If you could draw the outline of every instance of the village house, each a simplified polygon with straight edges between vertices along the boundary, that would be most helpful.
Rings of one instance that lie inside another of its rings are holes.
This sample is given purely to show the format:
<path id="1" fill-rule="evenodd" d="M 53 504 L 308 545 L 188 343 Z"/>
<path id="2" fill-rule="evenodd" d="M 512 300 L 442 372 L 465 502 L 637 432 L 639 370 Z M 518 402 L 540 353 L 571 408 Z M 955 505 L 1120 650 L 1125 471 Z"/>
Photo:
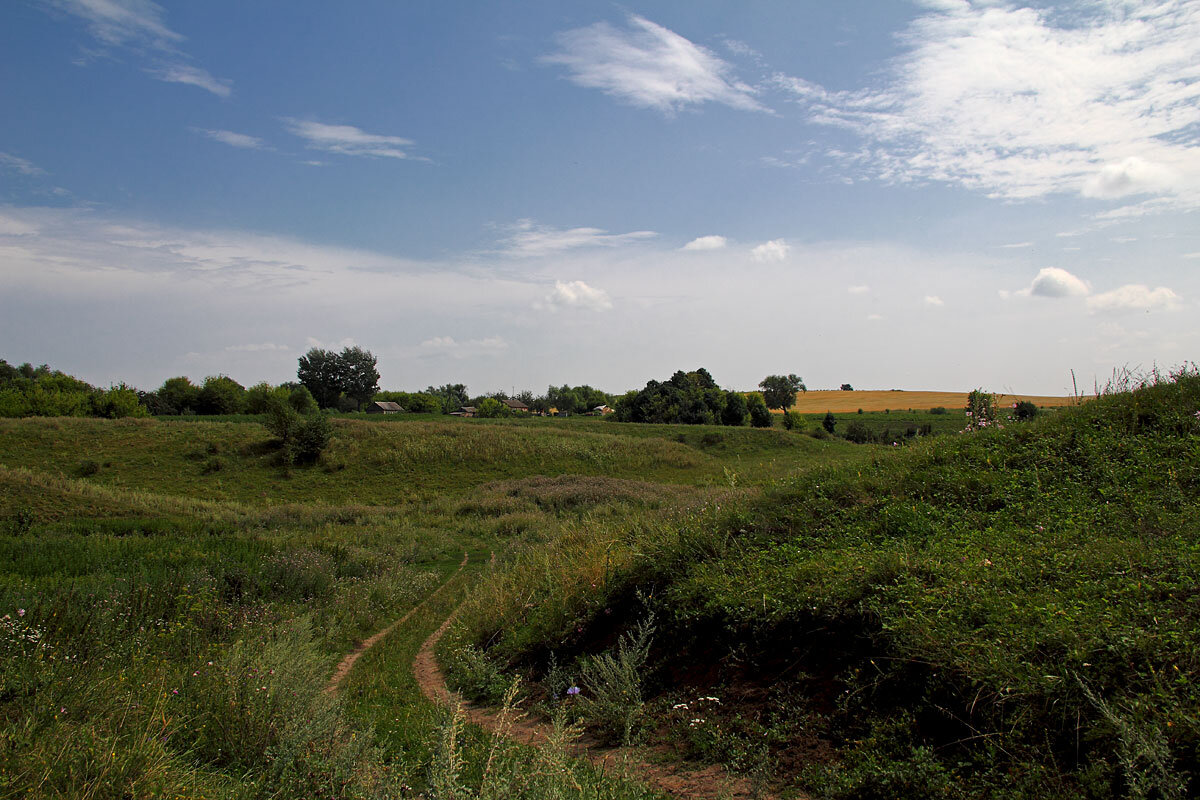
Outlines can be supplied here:
<path id="1" fill-rule="evenodd" d="M 369 404 L 366 409 L 366 413 L 371 414 L 391 414 L 404 412 L 404 409 L 397 403 L 390 401 L 376 401 Z"/>

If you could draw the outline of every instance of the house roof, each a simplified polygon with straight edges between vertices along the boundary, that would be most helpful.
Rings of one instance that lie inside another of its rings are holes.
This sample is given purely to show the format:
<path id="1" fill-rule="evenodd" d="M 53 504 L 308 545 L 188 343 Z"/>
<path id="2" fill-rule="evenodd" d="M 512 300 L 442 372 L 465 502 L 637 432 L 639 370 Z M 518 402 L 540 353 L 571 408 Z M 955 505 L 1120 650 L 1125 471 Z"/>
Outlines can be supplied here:
<path id="1" fill-rule="evenodd" d="M 528 410 L 528 406 L 520 401 L 515 399 L 504 399 L 502 402 L 511 409 L 520 410 Z"/>
<path id="2" fill-rule="evenodd" d="M 391 401 L 374 401 L 373 405 L 384 411 L 403 412 L 403 408 L 398 403 Z"/>

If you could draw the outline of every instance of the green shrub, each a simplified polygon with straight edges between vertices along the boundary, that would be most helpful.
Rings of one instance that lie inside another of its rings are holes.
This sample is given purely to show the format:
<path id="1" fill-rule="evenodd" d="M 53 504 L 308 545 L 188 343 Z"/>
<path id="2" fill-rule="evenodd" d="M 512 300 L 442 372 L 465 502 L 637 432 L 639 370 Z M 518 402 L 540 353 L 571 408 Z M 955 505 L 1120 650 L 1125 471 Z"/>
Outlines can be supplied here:
<path id="1" fill-rule="evenodd" d="M 642 671 L 648 659 L 650 645 L 655 631 L 652 612 L 631 631 L 621 635 L 615 652 L 606 652 L 582 662 L 582 680 L 588 692 L 583 702 L 583 717 L 591 724 L 598 727 L 602 736 L 628 745 L 640 738 L 644 721 L 645 710 L 642 692 Z"/>
<path id="2" fill-rule="evenodd" d="M 833 434 L 835 431 L 837 421 L 832 412 L 827 411 L 827 412 L 822 421 L 822 426 L 827 433 Z"/>
<path id="3" fill-rule="evenodd" d="M 783 425 L 786 430 L 792 431 L 803 432 L 806 424 L 804 417 L 797 412 L 788 411 L 783 414 Z"/>
<path id="4" fill-rule="evenodd" d="M 1020 401 L 1015 405 L 1014 412 L 1014 416 L 1019 420 L 1027 420 L 1035 418 L 1039 411 L 1038 407 L 1032 401 Z"/>
<path id="5" fill-rule="evenodd" d="M 746 399 L 752 426 L 758 428 L 768 428 L 772 426 L 773 422 L 771 414 L 761 393 L 755 392 L 747 394 Z"/>
<path id="6" fill-rule="evenodd" d="M 945 407 L 934 407 L 929 410 L 929 413 L 933 415 L 945 415 L 949 413 Z"/>
<path id="7" fill-rule="evenodd" d="M 856 444 L 864 444 L 872 441 L 872 435 L 866 424 L 856 420 L 849 424 L 844 435 L 844 438 Z"/>

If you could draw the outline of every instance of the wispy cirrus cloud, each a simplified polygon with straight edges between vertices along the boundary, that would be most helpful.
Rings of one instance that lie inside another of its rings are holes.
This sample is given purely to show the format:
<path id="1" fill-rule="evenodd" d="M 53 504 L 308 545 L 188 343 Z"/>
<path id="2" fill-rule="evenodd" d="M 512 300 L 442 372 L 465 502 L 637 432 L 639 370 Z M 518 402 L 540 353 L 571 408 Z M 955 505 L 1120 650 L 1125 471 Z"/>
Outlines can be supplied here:
<path id="1" fill-rule="evenodd" d="M 209 138 L 233 147 L 244 149 L 265 149 L 265 142 L 260 138 L 227 130 L 213 129 L 193 128 L 194 131 Z"/>
<path id="2" fill-rule="evenodd" d="M 7 170 L 31 177 L 44 175 L 46 171 L 27 160 L 5 152 L 0 152 L 0 169 Z"/>
<path id="3" fill-rule="evenodd" d="M 901 38 L 908 51 L 892 63 L 884 86 L 854 91 L 831 91 L 802 79 L 777 75 L 774 82 L 804 106 L 811 121 L 853 130 L 866 141 L 862 150 L 832 154 L 858 173 L 890 182 L 935 181 L 957 184 L 998 198 L 1017 200 L 1064 193 L 1105 201 L 1142 197 L 1140 202 L 1104 213 L 1114 220 L 1158 211 L 1200 208 L 1200 68 L 1194 44 L 1200 40 L 1200 6 L 1186 0 L 1165 0 L 1153 3 L 1093 3 L 1036 10 L 1004 2 L 945 2 L 915 20 Z"/>
<path id="4" fill-rule="evenodd" d="M 579 248 L 619 246 L 656 237 L 657 233 L 650 231 L 636 231 L 619 234 L 610 233 L 603 229 L 591 227 L 580 227 L 568 229 L 560 229 L 538 224 L 531 219 L 519 220 L 513 227 L 511 233 L 502 243 L 502 251 L 513 255 L 525 257 L 538 257 L 552 255 Z"/>
<path id="5" fill-rule="evenodd" d="M 712 102 L 743 110 L 760 111 L 768 110 L 755 98 L 756 89 L 734 78 L 732 66 L 707 49 L 643 17 L 630 14 L 627 19 L 627 27 L 619 28 L 605 22 L 566 31 L 556 35 L 559 51 L 543 58 L 544 62 L 564 66 L 571 81 L 581 86 L 598 89 L 624 103 L 672 114 L 686 107 Z"/>
<path id="6" fill-rule="evenodd" d="M 205 70 L 190 65 L 178 64 L 170 64 L 161 67 L 150 69 L 150 74 L 161 81 L 196 86 L 224 99 L 232 95 L 232 81 L 215 77 Z"/>
<path id="7" fill-rule="evenodd" d="M 459 360 L 481 356 L 498 356 L 503 354 L 509 349 L 509 343 L 502 336 L 491 336 L 474 339 L 459 340 L 450 336 L 439 336 L 422 341 L 420 347 L 423 356 L 444 356 Z"/>
<path id="8" fill-rule="evenodd" d="M 349 156 L 407 159 L 418 158 L 411 155 L 408 150 L 415 142 L 404 137 L 369 133 L 355 126 L 340 124 L 330 124 L 288 117 L 282 120 L 289 132 L 305 140 L 309 148 Z"/>
<path id="9" fill-rule="evenodd" d="M 167 26 L 164 8 L 149 0 L 51 0 L 50 7 L 58 9 L 84 21 L 90 34 L 105 48 L 120 48 L 129 50 L 148 59 L 150 63 L 144 68 L 147 73 L 161 81 L 196 86 L 226 99 L 232 94 L 232 81 L 215 77 L 204 69 L 189 63 L 190 58 L 177 46 L 187 38 Z"/>

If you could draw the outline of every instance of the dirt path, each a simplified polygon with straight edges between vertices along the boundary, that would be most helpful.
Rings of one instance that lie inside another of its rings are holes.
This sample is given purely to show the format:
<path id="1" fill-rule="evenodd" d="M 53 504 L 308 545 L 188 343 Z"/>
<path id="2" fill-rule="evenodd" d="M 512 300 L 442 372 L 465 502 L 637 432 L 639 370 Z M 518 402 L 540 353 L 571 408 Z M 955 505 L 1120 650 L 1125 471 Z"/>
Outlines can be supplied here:
<path id="1" fill-rule="evenodd" d="M 749 779 L 729 774 L 720 766 L 695 767 L 683 763 L 658 764 L 647 761 L 645 751 L 634 748 L 601 748 L 595 740 L 586 737 L 577 742 L 575 755 L 583 757 L 613 775 L 632 775 L 647 785 L 676 797 L 718 800 L 748 800 L 755 797 L 770 798 L 770 794 L 756 794 Z M 463 702 L 461 698 L 449 689 L 434 654 L 435 647 L 454 619 L 456 611 L 425 641 L 414 659 L 413 669 L 423 694 L 435 703 L 460 704 L 468 722 L 492 733 L 503 727 L 509 736 L 521 743 L 539 745 L 548 741 L 551 725 L 531 720 L 527 717 L 502 720 L 498 711 Z"/>
<path id="2" fill-rule="evenodd" d="M 346 655 L 338 665 L 325 689 L 327 693 L 336 694 L 340 689 L 342 684 L 358 659 L 368 650 L 398 627 L 408 621 L 415 613 L 440 592 L 463 570 L 468 560 L 468 555 L 464 552 L 462 560 L 457 570 L 441 584 L 403 616 L 358 645 L 354 650 Z"/>

